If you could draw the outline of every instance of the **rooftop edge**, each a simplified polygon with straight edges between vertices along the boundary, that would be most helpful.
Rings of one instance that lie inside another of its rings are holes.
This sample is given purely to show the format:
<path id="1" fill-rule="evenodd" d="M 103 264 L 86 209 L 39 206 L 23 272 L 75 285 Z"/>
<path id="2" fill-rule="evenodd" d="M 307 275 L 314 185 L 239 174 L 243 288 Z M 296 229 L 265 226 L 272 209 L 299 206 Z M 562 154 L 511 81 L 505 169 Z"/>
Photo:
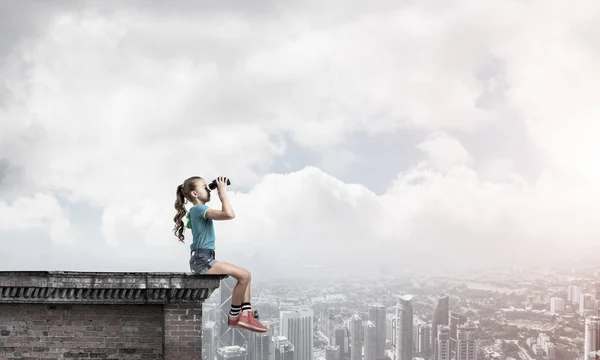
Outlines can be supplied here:
<path id="1" fill-rule="evenodd" d="M 156 304 L 202 302 L 208 298 L 220 284 L 220 280 L 228 275 L 198 275 L 187 273 L 145 272 L 88 272 L 66 271 L 0 271 L 0 303 L 38 303 L 125 304 Z"/>

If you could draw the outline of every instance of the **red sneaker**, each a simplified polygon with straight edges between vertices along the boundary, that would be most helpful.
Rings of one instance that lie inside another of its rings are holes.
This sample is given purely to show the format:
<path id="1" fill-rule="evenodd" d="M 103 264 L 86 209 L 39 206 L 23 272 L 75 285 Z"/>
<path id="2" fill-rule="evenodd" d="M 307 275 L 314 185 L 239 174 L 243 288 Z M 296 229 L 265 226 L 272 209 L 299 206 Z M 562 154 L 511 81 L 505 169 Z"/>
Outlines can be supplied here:
<path id="1" fill-rule="evenodd" d="M 247 314 L 242 313 L 237 323 L 238 327 L 240 327 L 251 331 L 263 333 L 268 331 L 267 327 L 260 323 L 252 310 L 250 310 L 245 313 Z"/>
<path id="2" fill-rule="evenodd" d="M 241 313 L 234 317 L 228 314 L 228 326 L 233 327 L 239 327 L 238 324 L 240 317 L 240 315 Z"/>

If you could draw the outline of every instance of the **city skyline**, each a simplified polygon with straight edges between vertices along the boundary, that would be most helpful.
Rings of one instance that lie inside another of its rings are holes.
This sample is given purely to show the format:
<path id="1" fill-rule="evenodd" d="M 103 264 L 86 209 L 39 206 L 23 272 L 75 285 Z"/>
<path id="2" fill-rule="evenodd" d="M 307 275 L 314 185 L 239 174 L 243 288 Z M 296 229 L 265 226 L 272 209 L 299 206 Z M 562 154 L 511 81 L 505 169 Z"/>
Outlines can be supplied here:
<path id="1" fill-rule="evenodd" d="M 313 336 L 312 360 L 377 359 L 378 333 L 384 332 L 384 360 L 414 359 L 419 360 L 502 360 L 511 358 L 525 360 L 582 360 L 586 352 L 595 360 L 594 353 L 600 350 L 600 276 L 600 267 L 580 267 L 537 270 L 515 269 L 509 271 L 485 274 L 473 273 L 463 278 L 442 277 L 412 280 L 404 283 L 391 278 L 381 283 L 355 280 L 352 286 L 319 282 L 283 284 L 260 283 L 254 289 L 257 299 L 255 306 L 261 314 L 261 319 L 270 323 L 268 351 L 263 353 L 263 358 L 249 355 L 239 360 L 280 360 L 273 347 L 276 340 L 288 344 L 290 360 L 296 360 L 295 343 L 306 344 L 306 339 L 298 336 Z M 299 319 L 308 314 L 314 321 L 313 326 L 295 325 L 296 333 L 292 334 L 282 326 L 283 319 Z M 224 342 L 221 348 L 239 352 L 254 346 L 251 342 L 231 346 Z M 212 325 L 215 312 L 207 309 L 205 322 Z M 431 329 L 435 321 L 439 327 L 434 341 Z M 208 298 L 206 308 L 213 309 L 214 299 Z M 382 313 L 386 317 L 384 322 L 378 321 Z M 226 287 L 217 291 L 231 291 Z"/>

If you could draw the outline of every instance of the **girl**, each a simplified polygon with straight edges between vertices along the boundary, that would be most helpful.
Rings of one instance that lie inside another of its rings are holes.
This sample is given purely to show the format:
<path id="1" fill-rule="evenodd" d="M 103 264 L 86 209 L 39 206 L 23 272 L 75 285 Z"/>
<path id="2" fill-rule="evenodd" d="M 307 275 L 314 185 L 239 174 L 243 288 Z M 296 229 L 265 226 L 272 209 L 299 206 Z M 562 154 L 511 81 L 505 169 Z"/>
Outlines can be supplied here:
<path id="1" fill-rule="evenodd" d="M 216 179 L 218 193 L 222 206 L 222 210 L 210 209 L 206 204 L 211 199 L 211 191 L 202 177 L 196 176 L 189 178 L 177 187 L 177 196 L 174 206 L 177 212 L 174 218 L 174 232 L 181 242 L 184 242 L 184 224 L 182 220 L 186 213 L 184 204 L 188 201 L 193 204 L 187 215 L 188 219 L 187 227 L 192 230 L 193 241 L 190 247 L 191 251 L 190 268 L 193 274 L 226 274 L 235 278 L 237 283 L 233 290 L 231 308 L 228 318 L 228 326 L 239 327 L 258 332 L 267 332 L 267 327 L 260 323 L 251 307 L 250 300 L 251 276 L 249 270 L 221 261 L 215 261 L 215 234 L 212 220 L 231 220 L 235 218 L 235 214 L 230 204 L 226 190 L 227 178 L 222 176 Z"/>

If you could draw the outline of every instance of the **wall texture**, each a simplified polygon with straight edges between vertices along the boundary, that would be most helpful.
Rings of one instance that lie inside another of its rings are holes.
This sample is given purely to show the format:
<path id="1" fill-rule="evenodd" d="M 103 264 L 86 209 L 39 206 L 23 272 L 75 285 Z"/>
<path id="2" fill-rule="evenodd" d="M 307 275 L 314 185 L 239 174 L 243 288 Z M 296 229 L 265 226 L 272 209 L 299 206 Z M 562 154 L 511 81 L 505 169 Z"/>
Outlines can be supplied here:
<path id="1" fill-rule="evenodd" d="M 182 274 L 58 273 L 39 272 L 33 273 L 0 272 L 0 359 L 201 359 L 202 339 L 202 303 L 218 286 L 223 276 L 193 276 Z"/>

